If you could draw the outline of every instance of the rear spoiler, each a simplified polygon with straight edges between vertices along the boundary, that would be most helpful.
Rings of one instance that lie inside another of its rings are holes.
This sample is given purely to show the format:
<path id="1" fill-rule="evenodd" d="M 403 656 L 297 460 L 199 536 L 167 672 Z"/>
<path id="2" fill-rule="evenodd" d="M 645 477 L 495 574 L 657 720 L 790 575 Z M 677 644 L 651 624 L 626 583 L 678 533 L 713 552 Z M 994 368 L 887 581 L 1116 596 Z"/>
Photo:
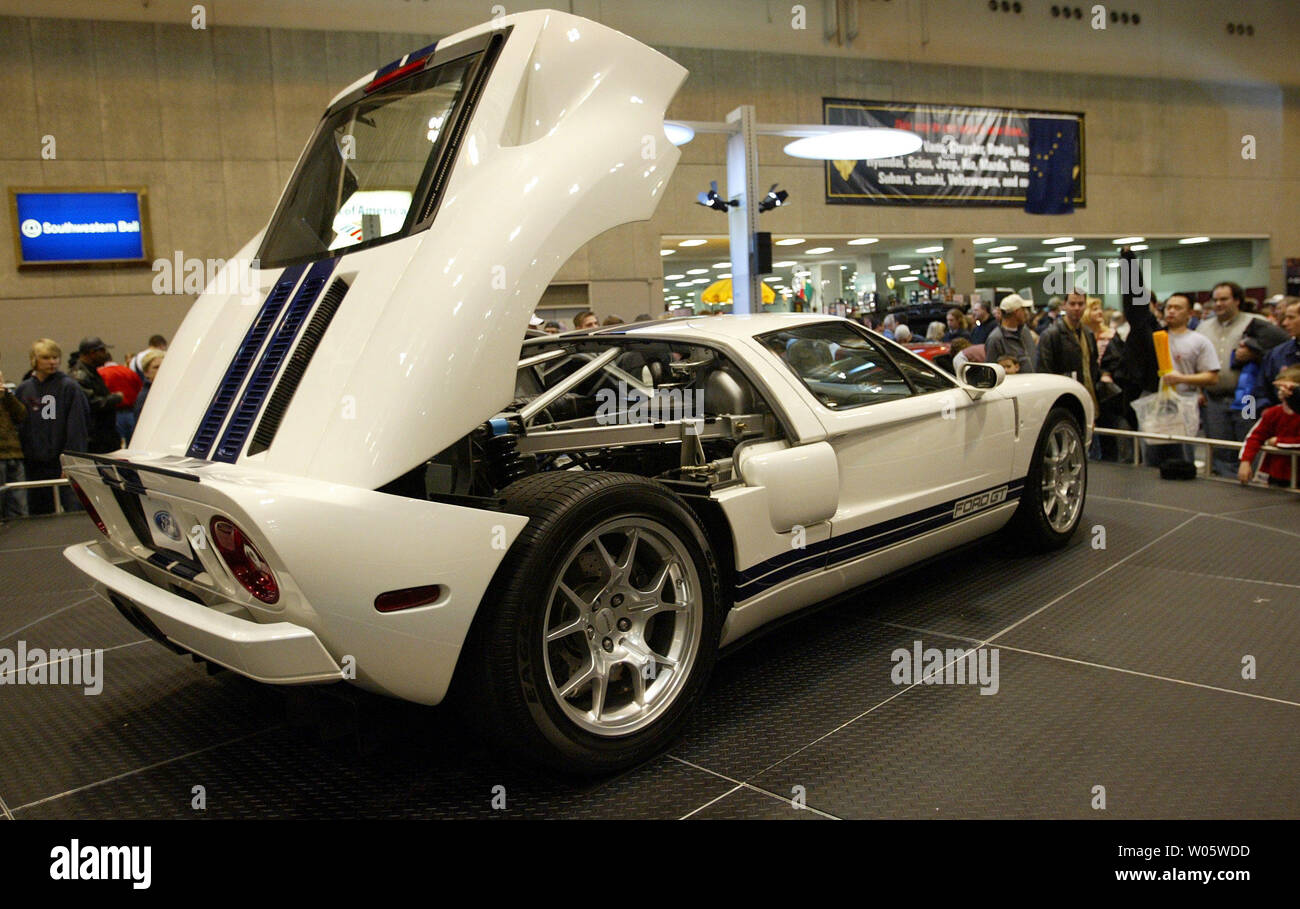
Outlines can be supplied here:
<path id="1" fill-rule="evenodd" d="M 197 475 L 153 464 L 141 463 L 99 454 L 71 451 L 65 451 L 63 456 L 90 461 L 94 463 L 121 469 L 154 473 L 192 482 L 202 482 Z M 202 466 L 212 463 L 196 459 L 170 456 L 166 460 L 196 466 Z"/>

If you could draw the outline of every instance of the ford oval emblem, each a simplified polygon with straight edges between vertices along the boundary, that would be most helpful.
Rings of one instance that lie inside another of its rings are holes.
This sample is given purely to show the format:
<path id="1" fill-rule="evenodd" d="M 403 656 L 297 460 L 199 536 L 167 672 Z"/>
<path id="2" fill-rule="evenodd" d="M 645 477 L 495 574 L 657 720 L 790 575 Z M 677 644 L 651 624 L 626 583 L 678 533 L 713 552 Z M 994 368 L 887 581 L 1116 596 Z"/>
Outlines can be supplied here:
<path id="1" fill-rule="evenodd" d="M 161 510 L 154 513 L 153 518 L 154 523 L 159 530 L 170 539 L 176 540 L 180 540 L 181 534 L 179 529 L 169 512 L 165 510 Z"/>

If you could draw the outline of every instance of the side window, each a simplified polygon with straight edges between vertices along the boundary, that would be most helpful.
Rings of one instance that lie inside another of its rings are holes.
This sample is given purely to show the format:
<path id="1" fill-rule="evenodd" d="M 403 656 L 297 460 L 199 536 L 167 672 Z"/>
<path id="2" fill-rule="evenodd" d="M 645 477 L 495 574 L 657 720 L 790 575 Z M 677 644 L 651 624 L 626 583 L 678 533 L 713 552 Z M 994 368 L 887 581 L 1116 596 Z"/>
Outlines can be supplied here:
<path id="1" fill-rule="evenodd" d="M 940 370 L 928 362 L 921 359 L 909 356 L 901 352 L 895 352 L 894 358 L 903 373 L 912 384 L 918 394 L 922 394 L 949 389 L 954 387 L 952 380 L 944 376 Z"/>
<path id="2" fill-rule="evenodd" d="M 909 397 L 913 391 L 899 368 L 873 340 L 855 331 L 846 323 L 826 322 L 802 326 L 761 336 L 759 340 L 783 362 L 824 406 L 838 410 Z"/>

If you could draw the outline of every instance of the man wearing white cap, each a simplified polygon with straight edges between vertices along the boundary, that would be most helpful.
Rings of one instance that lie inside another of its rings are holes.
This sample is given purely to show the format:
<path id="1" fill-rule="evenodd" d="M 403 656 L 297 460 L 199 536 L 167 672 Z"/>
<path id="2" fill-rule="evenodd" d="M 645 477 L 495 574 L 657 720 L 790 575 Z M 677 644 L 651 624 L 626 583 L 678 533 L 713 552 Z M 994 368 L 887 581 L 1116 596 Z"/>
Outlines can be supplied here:
<path id="1" fill-rule="evenodd" d="M 1000 301 L 1001 325 L 990 333 L 985 344 L 986 362 L 995 363 L 1001 356 L 1011 356 L 1019 362 L 1021 373 L 1033 373 L 1037 350 L 1036 341 L 1027 326 L 1032 309 L 1028 301 L 1013 293 Z"/>

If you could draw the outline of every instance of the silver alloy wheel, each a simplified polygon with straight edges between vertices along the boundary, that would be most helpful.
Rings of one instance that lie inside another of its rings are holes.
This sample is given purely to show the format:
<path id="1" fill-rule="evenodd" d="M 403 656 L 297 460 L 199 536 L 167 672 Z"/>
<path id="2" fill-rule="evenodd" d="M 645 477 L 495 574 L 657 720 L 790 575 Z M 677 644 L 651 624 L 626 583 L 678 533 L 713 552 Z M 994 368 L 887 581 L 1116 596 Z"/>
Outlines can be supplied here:
<path id="1" fill-rule="evenodd" d="M 1064 532 L 1072 526 L 1082 506 L 1084 489 L 1084 454 L 1082 442 L 1074 425 L 1069 422 L 1059 422 L 1052 430 L 1044 446 L 1042 457 L 1041 495 L 1044 514 L 1049 524 L 1058 533 Z"/>
<path id="2" fill-rule="evenodd" d="M 652 518 L 624 516 L 609 521 L 584 536 L 566 555 L 545 602 L 543 655 L 551 694 L 569 719 L 586 731 L 606 737 L 629 735 L 648 726 L 663 714 L 681 693 L 695 663 L 703 630 L 704 609 L 699 574 L 687 548 L 674 532 Z"/>

